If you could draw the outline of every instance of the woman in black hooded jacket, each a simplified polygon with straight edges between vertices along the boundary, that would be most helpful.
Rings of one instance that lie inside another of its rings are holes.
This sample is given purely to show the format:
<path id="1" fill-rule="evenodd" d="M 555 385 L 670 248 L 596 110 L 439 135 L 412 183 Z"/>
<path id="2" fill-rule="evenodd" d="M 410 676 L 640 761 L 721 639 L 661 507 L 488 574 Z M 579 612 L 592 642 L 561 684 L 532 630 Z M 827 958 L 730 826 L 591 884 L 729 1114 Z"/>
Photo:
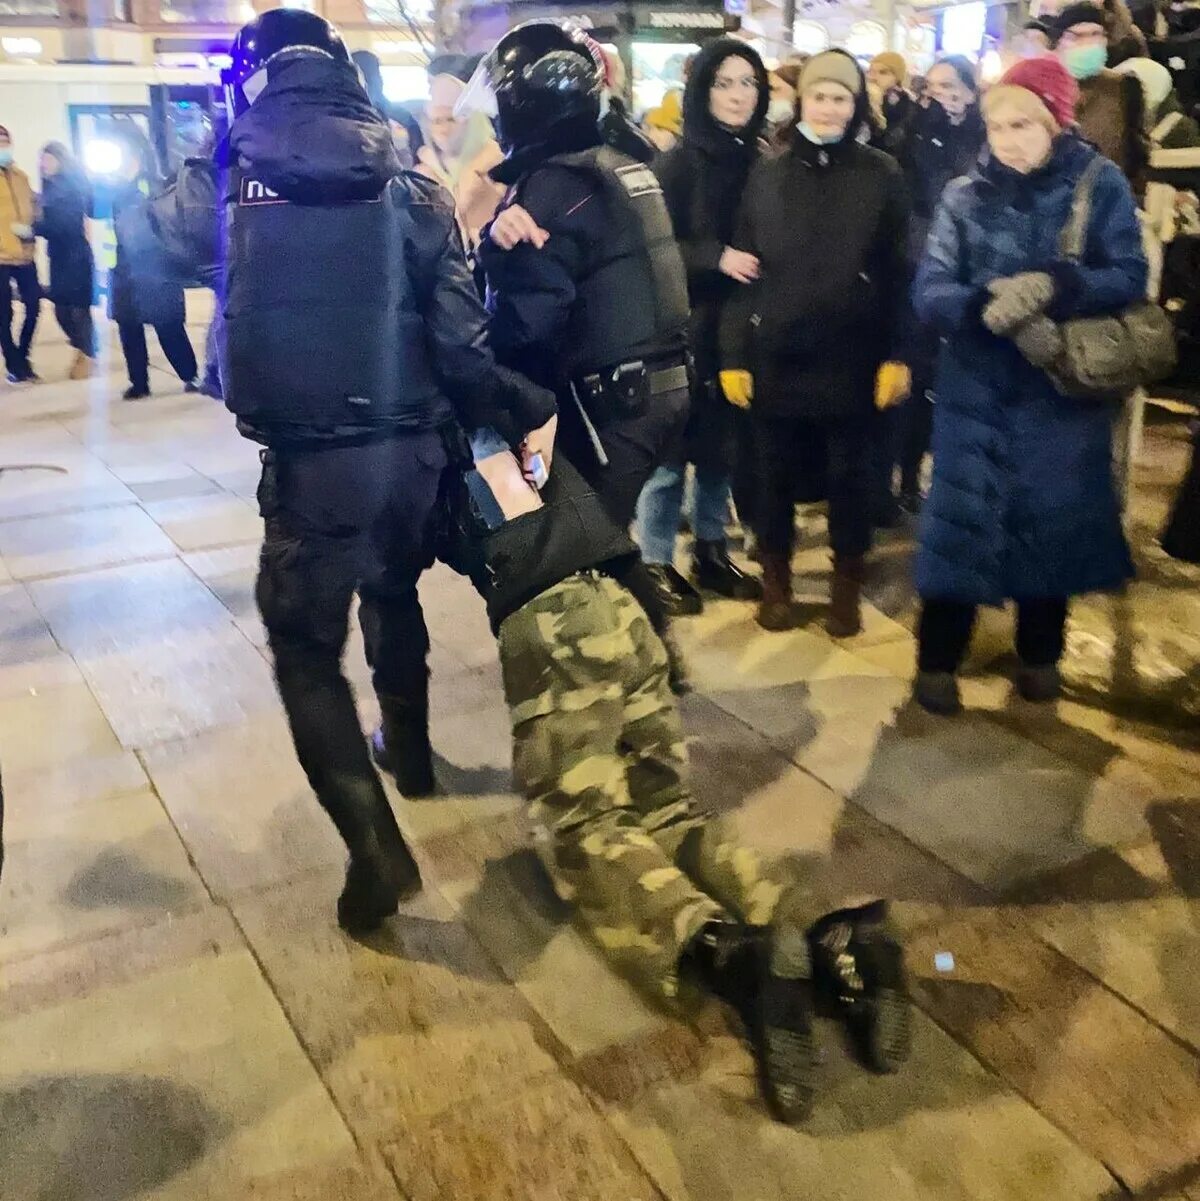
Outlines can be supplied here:
<path id="1" fill-rule="evenodd" d="M 686 267 L 692 313 L 689 339 L 695 363 L 692 409 L 683 445 L 649 480 L 640 499 L 637 534 L 644 558 L 655 574 L 668 612 L 698 613 L 701 597 L 672 566 L 688 461 L 695 465 L 695 510 L 692 523 L 696 539 L 696 580 L 701 586 L 737 599 L 755 599 L 760 591 L 757 581 L 737 568 L 728 558 L 724 531 L 736 452 L 738 416 L 719 391 L 717 342 L 721 311 L 731 295 L 757 278 L 758 264 L 754 256 L 732 249 L 735 217 L 746 181 L 756 160 L 770 97 L 766 70 L 756 52 L 742 41 L 723 37 L 712 41 L 696 56 L 684 95 L 682 141 L 651 164 L 660 181 Z"/>

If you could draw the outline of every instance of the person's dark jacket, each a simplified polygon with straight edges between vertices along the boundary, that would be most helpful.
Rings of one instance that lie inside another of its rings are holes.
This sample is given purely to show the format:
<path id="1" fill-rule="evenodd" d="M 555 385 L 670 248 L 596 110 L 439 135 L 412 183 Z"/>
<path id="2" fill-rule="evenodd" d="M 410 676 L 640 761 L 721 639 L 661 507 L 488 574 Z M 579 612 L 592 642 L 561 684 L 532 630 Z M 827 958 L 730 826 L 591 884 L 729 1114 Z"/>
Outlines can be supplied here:
<path id="1" fill-rule="evenodd" d="M 188 160 L 174 186 L 139 209 L 128 231 L 130 238 L 158 247 L 180 270 L 216 274 L 222 261 L 234 177 L 246 174 L 296 206 L 323 205 L 327 214 L 357 202 L 381 202 L 392 206 L 399 253 L 393 266 L 406 271 L 424 331 L 429 364 L 413 364 L 413 374 L 430 370 L 456 417 L 468 428 L 490 424 L 516 445 L 526 432 L 545 423 L 556 409 L 552 395 L 497 365 L 488 342 L 487 320 L 468 268 L 450 201 L 442 188 L 421 176 L 399 170 L 387 124 L 373 108 L 350 67 L 313 56 L 296 59 L 274 77 L 251 108 L 234 122 L 219 162 Z M 337 223 L 330 219 L 327 240 L 311 239 L 293 248 L 298 289 L 320 285 L 323 270 L 333 269 L 359 279 L 356 260 L 378 259 L 383 247 L 347 244 L 337 238 Z M 422 401 L 422 414 L 397 414 L 397 429 L 434 425 L 447 414 L 437 402 Z M 279 440 L 275 432 L 240 422 L 243 433 L 264 443 Z M 308 437 L 357 437 L 375 430 L 352 430 L 343 425 L 330 434 L 310 429 Z M 330 325 L 327 337 L 354 340 L 362 331 Z M 277 321 L 288 321 L 288 310 L 281 306 Z M 297 353 L 312 351 L 298 340 Z"/>
<path id="2" fill-rule="evenodd" d="M 721 325 L 721 368 L 749 370 L 754 376 L 754 411 L 767 415 L 814 419 L 864 416 L 873 411 L 875 377 L 882 362 L 906 359 L 908 344 L 908 203 L 901 168 L 889 155 L 856 142 L 852 128 L 838 144 L 817 146 L 797 131 L 787 154 L 759 163 L 746 186 L 734 246 L 760 256 L 762 277 L 727 304 Z"/>
<path id="3" fill-rule="evenodd" d="M 903 88 L 897 87 L 889 90 L 883 97 L 882 108 L 885 124 L 883 128 L 873 128 L 870 144 L 902 160 L 906 153 L 907 145 L 913 131 L 913 125 L 922 111 L 916 100 Z"/>
<path id="4" fill-rule="evenodd" d="M 1025 360 L 1010 339 L 992 336 L 980 319 L 991 281 L 1023 272 L 1048 272 L 1056 283 L 1049 315 L 1055 320 L 1117 312 L 1145 295 L 1147 271 L 1138 216 L 1129 184 L 1115 165 L 1106 161 L 1095 179 L 1082 263 L 1063 262 L 1058 242 L 1070 212 L 1077 182 L 1098 152 L 1070 134 L 1059 137 L 1046 166 L 1022 176 L 989 159 L 973 177 L 950 184 L 938 211 L 913 289 L 917 316 L 945 335 L 935 387 L 932 490 L 923 510 L 915 578 L 922 597 L 993 605 L 1010 598 L 1062 597 L 1119 586 L 1133 572 L 1111 474 L 1112 409 L 1104 403 L 1063 397 L 1046 374 Z"/>
<path id="5" fill-rule="evenodd" d="M 497 631 L 505 618 L 546 590 L 580 571 L 600 570 L 619 579 L 638 552 L 627 531 L 614 520 L 602 499 L 561 452 L 555 454 L 548 482 L 540 492 L 543 508 L 509 521 L 492 531 L 478 534 L 477 552 L 486 570 L 471 573 L 485 600 L 493 629 Z"/>
<path id="6" fill-rule="evenodd" d="M 619 96 L 609 96 L 607 110 L 601 118 L 600 128 L 604 143 L 638 162 L 649 163 L 657 156 L 657 150 L 654 144 L 632 119 L 624 102 Z"/>
<path id="7" fill-rule="evenodd" d="M 955 125 L 941 104 L 931 101 L 927 108 L 918 108 L 912 121 L 902 160 L 912 206 L 910 252 L 915 262 L 923 251 L 928 229 L 946 186 L 952 180 L 969 173 L 976 164 L 986 141 L 986 132 L 978 106 L 974 104 L 968 107 L 961 121 Z"/>
<path id="8" fill-rule="evenodd" d="M 111 319 L 121 324 L 175 325 L 185 322 L 186 311 L 182 278 L 162 247 L 143 238 L 138 228 L 140 215 L 147 199 L 138 181 L 132 181 L 117 190 L 112 199 L 112 215 L 116 239 L 116 260 L 108 281 L 108 312 Z"/>
<path id="9" fill-rule="evenodd" d="M 505 251 L 483 233 L 477 254 L 486 276 L 490 334 L 499 361 L 560 392 L 573 379 L 635 359 L 684 358 L 686 314 L 680 313 L 678 328 L 656 328 L 667 313 L 647 271 L 646 245 L 638 242 L 634 218 L 621 210 L 615 190 L 627 191 L 614 172 L 649 173 L 649 169 L 604 144 L 597 122 L 581 119 L 557 123 L 544 141 L 520 147 L 490 172 L 492 178 L 510 187 L 504 204 L 519 203 L 550 236 L 542 248 L 525 242 Z M 663 247 L 649 247 L 649 256 L 662 255 Z M 655 202 L 645 189 L 640 203 Z"/>
<path id="10" fill-rule="evenodd" d="M 651 166 L 661 183 L 687 272 L 692 315 L 690 337 L 698 380 L 713 380 L 718 370 L 717 340 L 722 305 L 743 286 L 721 272 L 718 265 L 724 249 L 733 243 L 737 211 L 750 173 L 759 156 L 759 140 L 770 99 L 767 75 L 760 59 L 743 43 L 731 38 L 719 38 L 707 44 L 696 57 L 684 92 L 682 136 L 678 144 L 657 158 Z M 709 96 L 715 74 L 731 54 L 739 54 L 754 66 L 759 82 L 759 103 L 746 128 L 734 133 L 716 124 L 709 110 Z"/>
<path id="11" fill-rule="evenodd" d="M 1080 133 L 1106 156 L 1116 163 L 1136 190 L 1140 187 L 1149 157 L 1149 148 L 1145 119 L 1145 102 L 1142 87 L 1135 77 L 1106 69 L 1096 76 L 1080 82 L 1076 116 Z"/>
<path id="12" fill-rule="evenodd" d="M 86 230 L 86 220 L 91 214 L 91 194 L 86 179 L 74 173 L 61 172 L 44 180 L 35 232 L 46 240 L 46 251 L 49 264 L 49 299 L 56 305 L 84 308 L 94 304 L 96 298 L 94 261 Z"/>

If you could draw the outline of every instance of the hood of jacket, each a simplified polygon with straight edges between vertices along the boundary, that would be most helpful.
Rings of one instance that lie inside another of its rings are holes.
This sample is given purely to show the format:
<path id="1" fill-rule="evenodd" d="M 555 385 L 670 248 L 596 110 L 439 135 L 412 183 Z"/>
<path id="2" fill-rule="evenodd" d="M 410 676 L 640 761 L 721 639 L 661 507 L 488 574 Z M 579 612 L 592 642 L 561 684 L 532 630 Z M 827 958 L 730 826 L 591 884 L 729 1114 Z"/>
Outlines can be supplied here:
<path id="1" fill-rule="evenodd" d="M 233 122 L 229 135 L 230 157 L 249 173 L 284 198 L 300 204 L 334 204 L 374 198 L 400 170 L 388 125 L 371 103 L 352 65 L 317 55 L 304 55 L 281 63 L 253 105 Z"/>
<path id="2" fill-rule="evenodd" d="M 709 42 L 697 53 L 684 93 L 683 108 L 683 140 L 713 155 L 756 155 L 757 141 L 763 131 L 770 99 L 767 72 L 758 54 L 747 44 L 731 37 L 721 37 Z M 721 65 L 730 55 L 740 55 L 754 68 L 759 90 L 758 105 L 744 129 L 734 133 L 715 122 L 709 108 L 709 96 L 715 76 Z"/>

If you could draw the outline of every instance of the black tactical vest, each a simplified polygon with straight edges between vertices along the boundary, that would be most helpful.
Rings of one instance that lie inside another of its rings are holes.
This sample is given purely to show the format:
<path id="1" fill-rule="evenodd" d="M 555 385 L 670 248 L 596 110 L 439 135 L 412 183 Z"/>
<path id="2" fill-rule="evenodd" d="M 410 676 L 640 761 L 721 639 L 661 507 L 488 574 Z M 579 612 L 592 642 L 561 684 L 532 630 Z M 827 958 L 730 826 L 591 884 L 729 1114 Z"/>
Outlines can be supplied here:
<path id="1" fill-rule="evenodd" d="M 378 430 L 428 428 L 439 420 L 445 405 L 433 376 L 410 268 L 411 217 L 394 180 L 376 200 L 338 205 L 302 205 L 286 201 L 246 174 L 233 170 L 227 197 L 226 279 L 221 373 L 227 407 L 268 442 L 274 438 L 336 439 Z"/>
<path id="2" fill-rule="evenodd" d="M 577 171 L 598 184 L 610 218 L 604 239 L 593 247 L 582 277 L 576 280 L 576 298 L 563 342 L 562 374 L 570 379 L 639 359 L 651 361 L 685 353 L 689 315 L 686 273 L 659 183 L 650 168 L 609 147 L 603 146 L 577 153 L 552 157 L 548 162 Z"/>

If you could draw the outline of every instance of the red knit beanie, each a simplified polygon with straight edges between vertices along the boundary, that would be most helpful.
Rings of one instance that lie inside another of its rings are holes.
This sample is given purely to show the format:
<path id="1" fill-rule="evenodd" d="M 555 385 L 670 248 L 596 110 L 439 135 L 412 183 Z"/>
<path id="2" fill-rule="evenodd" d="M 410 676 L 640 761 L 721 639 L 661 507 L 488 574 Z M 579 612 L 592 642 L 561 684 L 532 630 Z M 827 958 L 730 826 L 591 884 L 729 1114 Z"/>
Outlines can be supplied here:
<path id="1" fill-rule="evenodd" d="M 1023 88 L 1035 94 L 1044 104 L 1060 127 L 1065 129 L 1075 124 L 1075 113 L 1079 90 L 1077 83 L 1057 57 L 1049 54 L 1016 62 L 999 80 L 996 86 L 1010 86 Z"/>

